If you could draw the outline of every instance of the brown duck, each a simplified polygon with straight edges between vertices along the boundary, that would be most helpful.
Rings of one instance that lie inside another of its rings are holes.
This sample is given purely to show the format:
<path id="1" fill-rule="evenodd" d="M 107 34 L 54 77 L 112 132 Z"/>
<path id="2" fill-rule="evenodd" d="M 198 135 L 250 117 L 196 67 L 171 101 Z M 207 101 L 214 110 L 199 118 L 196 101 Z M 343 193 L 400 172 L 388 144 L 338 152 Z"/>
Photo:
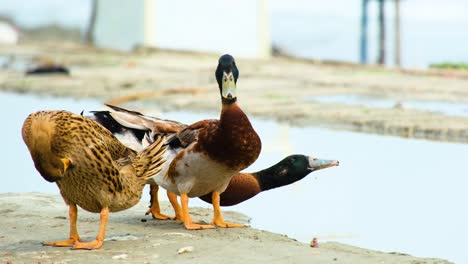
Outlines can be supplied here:
<path id="1" fill-rule="evenodd" d="M 219 119 L 203 120 L 188 126 L 175 122 L 147 122 L 146 117 L 138 117 L 138 113 L 134 112 L 135 116 L 119 118 L 120 113 L 115 113 L 112 117 L 119 119 L 122 123 L 129 124 L 127 128 L 99 121 L 107 116 L 95 113 L 96 120 L 115 133 L 128 131 L 129 127 L 137 129 L 155 125 L 149 129 L 149 137 L 144 137 L 143 141 L 157 133 L 172 134 L 167 138 L 168 150 L 165 156 L 167 161 L 160 173 L 156 174 L 152 179 L 156 184 L 166 189 L 170 200 L 176 212 L 177 218 L 183 220 L 186 229 L 194 229 L 213 228 L 214 226 L 196 224 L 192 222 L 188 209 L 188 197 L 197 197 L 211 193 L 214 212 L 212 224 L 221 227 L 239 227 L 244 225 L 224 222 L 220 208 L 220 195 L 227 187 L 232 177 L 251 164 L 257 159 L 261 149 L 261 141 L 251 124 L 247 116 L 237 103 L 237 83 L 239 72 L 233 57 L 229 55 L 223 55 L 219 59 L 215 75 L 218 83 L 222 106 Z M 180 195 L 182 207 L 180 209 L 175 195 Z M 142 121 L 142 124 L 135 124 L 136 120 Z M 155 192 L 156 185 L 153 185 L 152 194 Z M 154 214 L 158 217 L 164 217 L 158 213 Z M 157 207 L 153 207 L 154 211 L 159 211 Z M 158 126 L 158 124 L 166 124 L 167 126 Z M 137 137 L 144 136 L 140 133 Z M 130 115 L 133 111 L 127 111 Z"/>
<path id="2" fill-rule="evenodd" d="M 106 224 L 108 219 L 108 213 L 124 210 L 133 206 L 140 200 L 143 187 L 151 176 L 159 172 L 164 162 L 163 158 L 166 148 L 162 146 L 164 139 L 160 136 L 147 148 L 138 154 L 122 144 L 106 129 L 94 121 L 84 117 L 65 111 L 41 111 L 30 114 L 24 122 L 22 130 L 23 139 L 28 148 L 36 168 L 45 180 L 56 183 L 64 200 L 69 205 L 70 227 L 69 239 L 62 241 L 45 242 L 44 245 L 57 246 L 70 246 L 76 249 L 96 249 L 101 247 L 104 241 Z M 81 241 L 77 229 L 77 206 L 94 213 L 100 213 L 101 225 L 95 241 L 85 243 Z"/>

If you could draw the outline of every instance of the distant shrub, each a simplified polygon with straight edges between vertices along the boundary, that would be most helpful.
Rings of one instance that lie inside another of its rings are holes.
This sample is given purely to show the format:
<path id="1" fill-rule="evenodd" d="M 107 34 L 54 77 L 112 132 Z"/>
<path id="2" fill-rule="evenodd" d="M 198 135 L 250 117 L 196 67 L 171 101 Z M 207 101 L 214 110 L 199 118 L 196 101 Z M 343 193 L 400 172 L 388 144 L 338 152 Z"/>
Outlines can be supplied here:
<path id="1" fill-rule="evenodd" d="M 445 69 L 460 70 L 464 70 L 468 71 L 468 64 L 466 63 L 450 63 L 446 62 L 448 63 L 442 63 L 432 64 L 431 63 L 430 68 L 439 69 Z"/>

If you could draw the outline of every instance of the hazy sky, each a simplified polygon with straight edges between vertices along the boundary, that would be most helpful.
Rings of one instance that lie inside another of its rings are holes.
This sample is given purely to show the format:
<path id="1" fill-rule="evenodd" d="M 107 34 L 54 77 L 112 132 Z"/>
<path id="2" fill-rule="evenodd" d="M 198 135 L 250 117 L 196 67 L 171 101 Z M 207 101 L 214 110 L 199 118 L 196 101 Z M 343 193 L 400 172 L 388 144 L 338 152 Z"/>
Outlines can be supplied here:
<path id="1" fill-rule="evenodd" d="M 461 20 L 468 21 L 468 0 L 446 0 L 442 1 L 438 0 L 401 0 L 401 9 L 405 16 L 410 19 L 433 20 L 448 20 L 452 21 Z M 306 12 L 312 15 L 325 15 L 348 17 L 359 17 L 360 11 L 361 0 L 333 0 L 329 1 L 317 0 L 291 0 L 287 1 L 281 0 L 270 0 L 269 4 L 272 11 L 277 12 L 285 11 Z M 392 6 L 394 1 L 388 1 L 387 4 L 389 14 L 393 13 Z M 377 1 L 370 1 L 370 5 L 375 5 Z"/>
<path id="2" fill-rule="evenodd" d="M 358 61 L 359 21 L 361 0 L 331 0 L 327 1 L 319 0 L 270 0 L 268 4 L 271 15 L 271 31 L 274 43 L 299 56 L 327 59 Z M 433 62 L 454 61 L 468 61 L 468 0 L 401 0 L 401 9 L 403 57 L 403 65 L 411 67 L 425 67 Z M 1 0 L 0 13 L 12 16 L 16 22 L 23 26 L 36 26 L 41 24 L 58 23 L 64 25 L 85 28 L 89 17 L 91 0 Z M 377 32 L 377 1 L 370 1 L 369 10 L 370 17 L 369 30 L 369 56 L 371 61 L 375 61 Z M 389 59 L 392 53 L 393 1 L 389 0 L 386 5 Z M 172 16 L 178 10 L 171 10 L 159 13 L 166 16 Z M 206 5 L 199 8 L 206 9 L 210 8 Z M 191 7 L 195 15 L 197 9 Z M 243 14 L 238 14 L 240 22 Z M 154 0 L 163 2 L 172 0 Z"/>
<path id="3" fill-rule="evenodd" d="M 81 27 L 85 25 L 89 12 L 91 0 L 1 0 L 0 10 L 0 14 L 6 14 L 13 15 L 21 24 L 28 25 L 40 23 L 44 23 L 57 22 Z M 407 19 L 448 21 L 453 22 L 462 22 L 468 25 L 468 0 L 402 0 L 402 12 L 406 20 Z M 319 0 L 269 0 L 270 9 L 274 14 L 277 12 L 293 12 L 306 13 L 310 15 L 348 17 L 358 17 L 360 14 L 360 4 L 361 0 L 331 0 L 327 1 Z M 388 1 L 388 14 L 392 15 L 392 9 L 393 1 Z M 371 13 L 375 13 L 375 8 L 370 7 Z M 375 5 L 375 1 L 371 1 L 371 5 Z"/>

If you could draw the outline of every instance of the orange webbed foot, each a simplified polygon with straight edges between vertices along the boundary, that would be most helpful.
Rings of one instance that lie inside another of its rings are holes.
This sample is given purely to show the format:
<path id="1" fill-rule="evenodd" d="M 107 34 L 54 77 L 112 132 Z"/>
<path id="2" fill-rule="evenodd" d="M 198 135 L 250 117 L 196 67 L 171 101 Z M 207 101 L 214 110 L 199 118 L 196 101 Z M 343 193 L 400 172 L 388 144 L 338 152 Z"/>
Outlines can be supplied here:
<path id="1" fill-rule="evenodd" d="M 70 247 L 74 246 L 74 244 L 81 241 L 79 237 L 75 237 L 77 238 L 69 238 L 68 240 L 56 241 L 43 242 L 42 245 L 45 246 L 63 247 Z"/>
<path id="2" fill-rule="evenodd" d="M 147 215 L 151 214 L 152 218 L 160 220 L 174 220 L 177 218 L 175 217 L 168 216 L 157 211 L 152 208 L 149 208 L 145 214 L 146 215 Z"/>
<path id="3" fill-rule="evenodd" d="M 192 222 L 188 209 L 188 201 L 189 199 L 186 193 L 182 193 L 181 195 L 182 209 L 182 215 L 184 223 L 185 228 L 188 230 L 195 230 L 208 229 L 212 229 L 216 228 L 216 227 L 212 225 L 198 224 Z"/>
<path id="4" fill-rule="evenodd" d="M 246 227 L 245 225 L 241 224 L 226 222 L 223 219 L 220 207 L 220 192 L 216 191 L 212 193 L 212 201 L 214 212 L 214 216 L 212 222 L 210 223 L 219 227 L 226 228 Z"/>
<path id="5" fill-rule="evenodd" d="M 95 241 L 87 242 L 77 242 L 73 245 L 72 249 L 76 250 L 77 249 L 92 250 L 101 248 L 103 244 L 103 241 L 101 240 L 93 240 Z"/>
<path id="6" fill-rule="evenodd" d="M 172 217 L 161 213 L 161 210 L 158 197 L 159 186 L 158 185 L 153 183 L 154 184 L 150 184 L 150 196 L 151 198 L 150 203 L 150 207 L 145 214 L 146 215 L 147 215 L 151 214 L 154 219 L 163 220 L 179 220 L 181 219 L 180 215 L 177 215 L 177 211 L 178 206 L 177 201 L 177 197 L 174 193 L 173 195 L 172 193 L 173 197 L 169 197 L 169 191 L 168 193 L 168 197 L 174 199 L 175 199 L 176 207 L 174 207 L 176 212 L 176 216 Z M 170 200 L 172 204 L 175 201 L 171 200 Z"/>
<path id="7" fill-rule="evenodd" d="M 211 229 L 215 229 L 216 227 L 212 225 L 201 224 L 191 223 L 184 223 L 185 228 L 188 230 L 196 230 Z"/>
<path id="8" fill-rule="evenodd" d="M 246 225 L 242 224 L 228 222 L 224 222 L 221 218 L 221 220 L 214 220 L 210 223 L 213 225 L 216 225 L 217 227 L 226 228 L 233 228 L 242 227 L 246 227 Z"/>
<path id="9" fill-rule="evenodd" d="M 101 209 L 100 216 L 100 226 L 98 234 L 96 238 L 96 240 L 89 242 L 78 242 L 78 241 L 73 245 L 72 249 L 79 249 L 92 250 L 101 248 L 104 242 L 105 232 L 107 221 L 108 220 L 109 208 L 105 207 Z"/>

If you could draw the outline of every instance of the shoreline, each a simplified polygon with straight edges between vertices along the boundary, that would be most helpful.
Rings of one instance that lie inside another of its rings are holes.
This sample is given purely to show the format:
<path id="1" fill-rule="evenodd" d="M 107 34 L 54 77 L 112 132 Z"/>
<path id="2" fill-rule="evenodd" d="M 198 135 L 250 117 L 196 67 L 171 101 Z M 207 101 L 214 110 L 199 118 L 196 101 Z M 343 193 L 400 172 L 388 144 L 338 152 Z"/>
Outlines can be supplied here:
<path id="1" fill-rule="evenodd" d="M 243 108 L 248 114 L 260 118 L 265 118 L 300 126 L 324 126 L 338 129 L 404 137 L 468 143 L 468 116 L 451 116 L 405 107 L 405 100 L 433 101 L 452 103 L 468 103 L 468 74 L 461 71 L 444 71 L 434 70 L 420 71 L 387 69 L 378 67 L 327 63 L 287 57 L 274 57 L 268 60 L 237 59 L 241 74 L 239 81 L 239 98 Z M 0 90 L 12 92 L 81 98 L 97 98 L 104 101 L 124 102 L 136 100 L 163 110 L 219 111 L 216 85 L 213 74 L 217 56 L 212 54 L 148 49 L 143 48 L 131 53 L 118 52 L 69 43 L 41 43 L 22 44 L 17 46 L 0 46 L 0 56 L 13 58 L 11 63 L 0 74 Z M 382 108 L 336 103 L 320 103 L 307 99 L 325 95 L 344 95 L 373 96 L 403 103 L 403 107 Z M 25 76 L 21 68 L 30 61 L 53 62 L 61 63 L 70 68 L 71 75 Z"/>
<path id="2" fill-rule="evenodd" d="M 124 263 L 189 263 L 195 260 L 201 263 L 256 263 L 260 262 L 279 263 L 358 263 L 451 263 L 444 260 L 432 258 L 418 258 L 402 253 L 395 252 L 385 253 L 334 242 L 319 243 L 319 248 L 313 248 L 309 245 L 283 235 L 255 229 L 250 227 L 229 229 L 218 228 L 213 230 L 186 231 L 180 222 L 154 220 L 144 214 L 147 208 L 147 202 L 141 202 L 128 210 L 110 215 L 106 234 L 106 241 L 101 249 L 92 251 L 75 251 L 68 248 L 45 247 L 40 244 L 45 240 L 65 239 L 68 235 L 68 210 L 60 196 L 40 193 L 0 193 L 0 211 L 4 217 L 0 218 L 0 224 L 3 228 L 0 232 L 0 262 L 4 263 L 33 262 L 81 263 L 85 261 L 108 263 L 118 260 Z M 99 216 L 79 209 L 78 229 L 82 238 L 87 241 L 93 239 L 96 234 L 99 223 Z M 209 222 L 212 216 L 211 210 L 202 208 L 193 208 L 192 213 L 196 219 Z M 225 216 L 226 220 L 247 223 L 249 218 L 239 213 L 226 211 Z M 169 202 L 162 202 L 162 212 L 171 212 Z M 179 251 L 188 249 L 185 253 L 178 254 Z"/>

